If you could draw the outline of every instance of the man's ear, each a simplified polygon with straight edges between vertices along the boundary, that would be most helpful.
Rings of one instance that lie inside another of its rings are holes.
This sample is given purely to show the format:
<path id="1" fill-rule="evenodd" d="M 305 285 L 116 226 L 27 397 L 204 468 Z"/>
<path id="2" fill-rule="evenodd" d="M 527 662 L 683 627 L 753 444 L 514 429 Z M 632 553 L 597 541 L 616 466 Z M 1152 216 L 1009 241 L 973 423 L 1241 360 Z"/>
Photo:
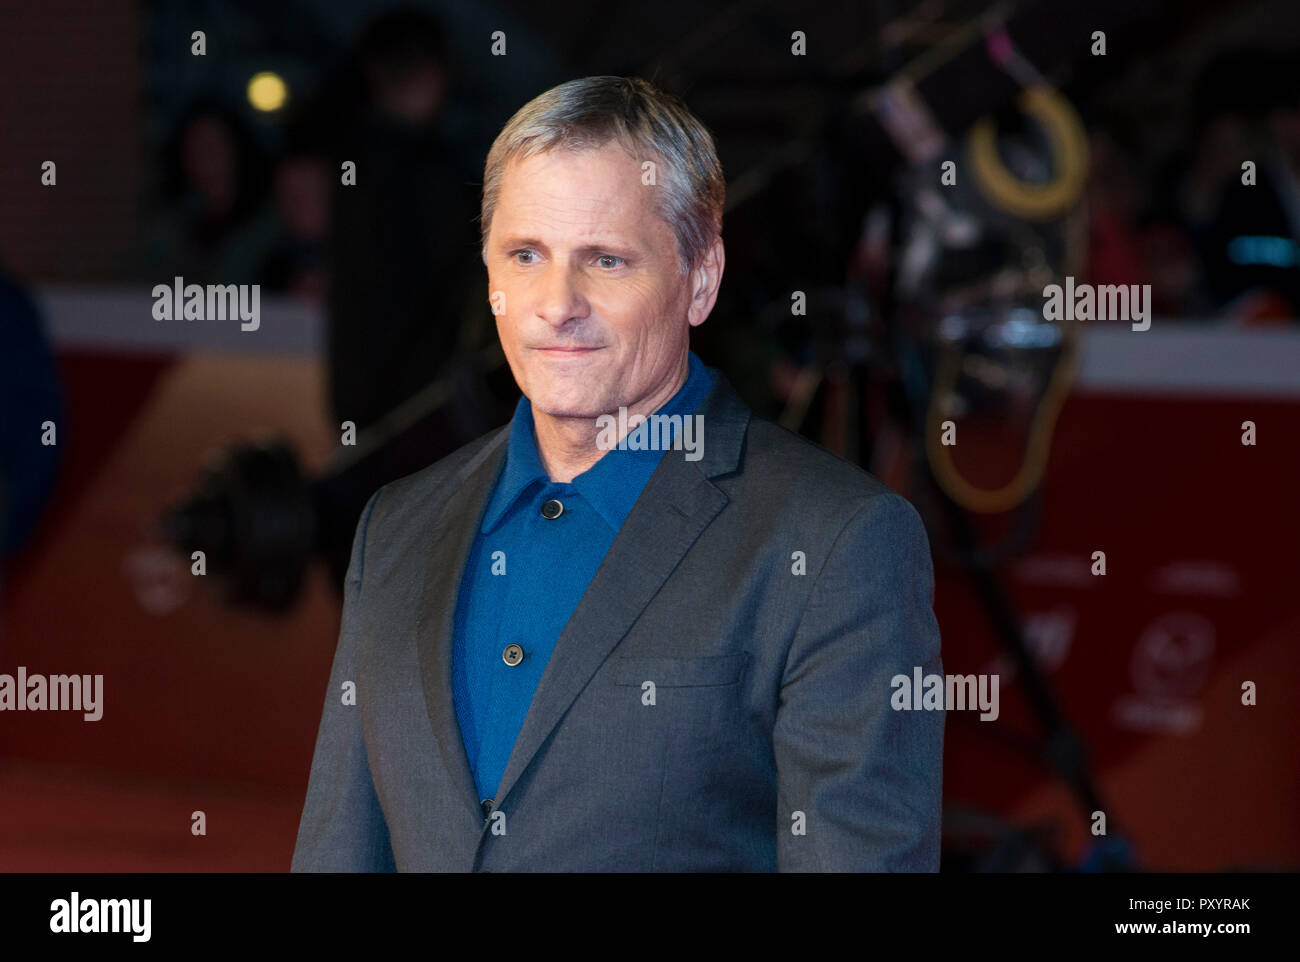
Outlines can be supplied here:
<path id="1" fill-rule="evenodd" d="M 715 235 L 712 242 L 690 275 L 689 282 L 692 297 L 688 309 L 688 320 L 691 326 L 702 324 L 709 315 L 716 301 L 725 265 L 725 250 L 721 235 Z"/>

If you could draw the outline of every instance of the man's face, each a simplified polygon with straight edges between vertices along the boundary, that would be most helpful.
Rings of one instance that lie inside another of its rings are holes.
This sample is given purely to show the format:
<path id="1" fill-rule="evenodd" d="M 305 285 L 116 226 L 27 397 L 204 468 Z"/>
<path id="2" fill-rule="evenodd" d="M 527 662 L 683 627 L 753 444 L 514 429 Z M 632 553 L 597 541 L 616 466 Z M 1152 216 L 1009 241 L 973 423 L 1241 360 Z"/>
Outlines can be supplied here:
<path id="1" fill-rule="evenodd" d="M 577 152 L 560 149 L 540 153 L 506 165 L 485 254 L 499 337 L 517 384 L 536 410 L 553 417 L 591 419 L 624 406 L 634 411 L 649 402 L 652 410 L 670 398 L 685 367 L 689 325 L 702 323 L 712 305 L 717 284 L 707 297 L 691 299 L 697 274 L 682 275 L 675 235 L 654 209 L 657 186 L 642 184 L 641 164 L 614 141 L 601 148 Z"/>

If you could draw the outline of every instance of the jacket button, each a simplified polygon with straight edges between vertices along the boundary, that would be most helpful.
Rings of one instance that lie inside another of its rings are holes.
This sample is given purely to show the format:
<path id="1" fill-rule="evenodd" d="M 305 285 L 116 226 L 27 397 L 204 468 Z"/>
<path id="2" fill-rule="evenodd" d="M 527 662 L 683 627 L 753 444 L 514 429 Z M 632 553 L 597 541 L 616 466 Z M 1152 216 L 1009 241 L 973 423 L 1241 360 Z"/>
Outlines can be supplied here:
<path id="1" fill-rule="evenodd" d="M 541 508 L 541 513 L 544 518 L 548 520 L 553 520 L 559 517 L 563 512 L 564 508 L 561 502 L 556 499 L 552 499 L 545 502 Z"/>
<path id="2" fill-rule="evenodd" d="M 502 659 L 507 666 L 514 667 L 521 663 L 525 656 L 524 651 L 520 645 L 512 643 L 505 647 L 502 654 Z"/>
<path id="3" fill-rule="evenodd" d="M 481 809 L 485 819 L 489 817 L 491 813 L 494 800 L 490 798 L 486 798 L 481 801 Z"/>

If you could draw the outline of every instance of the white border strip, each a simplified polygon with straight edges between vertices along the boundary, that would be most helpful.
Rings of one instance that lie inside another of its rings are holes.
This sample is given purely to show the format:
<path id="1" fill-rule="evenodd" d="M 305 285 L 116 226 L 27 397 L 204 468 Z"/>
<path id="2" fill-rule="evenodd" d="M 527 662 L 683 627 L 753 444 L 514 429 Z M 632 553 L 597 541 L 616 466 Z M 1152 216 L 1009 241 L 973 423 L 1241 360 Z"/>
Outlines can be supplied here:
<path id="1" fill-rule="evenodd" d="M 57 346 L 138 352 L 181 353 L 197 350 L 273 355 L 316 356 L 324 351 L 324 321 L 321 312 L 282 296 L 259 295 L 259 328 L 243 332 L 239 320 L 155 320 L 152 314 L 154 300 L 150 288 L 50 285 L 36 288 L 34 298 L 43 313 L 51 339 Z"/>
<path id="2" fill-rule="evenodd" d="M 1213 322 L 1163 321 L 1156 318 L 1148 331 L 1134 332 L 1126 325 L 1087 327 L 1083 333 L 1076 388 L 1092 393 L 1143 393 L 1192 395 L 1300 397 L 1300 326 L 1245 328 Z"/>

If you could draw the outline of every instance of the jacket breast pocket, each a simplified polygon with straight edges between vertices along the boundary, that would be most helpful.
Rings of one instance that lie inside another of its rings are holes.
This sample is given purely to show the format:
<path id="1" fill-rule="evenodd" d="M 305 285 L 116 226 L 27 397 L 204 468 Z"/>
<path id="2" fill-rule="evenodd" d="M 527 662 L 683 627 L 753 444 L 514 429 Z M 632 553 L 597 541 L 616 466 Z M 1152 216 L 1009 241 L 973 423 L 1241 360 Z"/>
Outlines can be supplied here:
<path id="1" fill-rule="evenodd" d="M 730 686 L 740 682 L 749 659 L 748 653 L 738 652 L 714 656 L 683 658 L 651 657 L 628 657 L 619 659 L 612 667 L 613 680 L 617 686 L 643 688 L 646 682 L 652 682 L 656 688 L 714 688 Z"/>

